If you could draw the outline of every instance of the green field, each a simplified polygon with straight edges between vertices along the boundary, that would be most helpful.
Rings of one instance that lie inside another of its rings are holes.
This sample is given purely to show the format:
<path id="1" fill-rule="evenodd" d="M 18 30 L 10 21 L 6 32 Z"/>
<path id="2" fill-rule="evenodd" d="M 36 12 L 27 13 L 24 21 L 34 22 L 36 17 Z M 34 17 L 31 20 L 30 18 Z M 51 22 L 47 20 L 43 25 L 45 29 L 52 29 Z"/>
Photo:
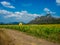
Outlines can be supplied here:
<path id="1" fill-rule="evenodd" d="M 60 24 L 47 24 L 43 25 L 20 25 L 22 26 L 16 25 L 0 25 L 0 28 L 5 28 L 18 30 L 22 32 L 24 32 L 29 35 L 35 36 L 36 37 L 45 39 L 53 42 L 57 42 L 60 43 Z"/>

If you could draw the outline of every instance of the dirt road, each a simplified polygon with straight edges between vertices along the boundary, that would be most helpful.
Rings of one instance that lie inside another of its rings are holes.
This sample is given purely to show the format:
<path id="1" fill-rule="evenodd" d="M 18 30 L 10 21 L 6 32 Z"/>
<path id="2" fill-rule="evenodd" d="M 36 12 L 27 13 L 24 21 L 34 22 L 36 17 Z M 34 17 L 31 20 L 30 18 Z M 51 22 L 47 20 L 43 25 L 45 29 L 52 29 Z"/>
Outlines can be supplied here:
<path id="1" fill-rule="evenodd" d="M 18 30 L 5 29 L 1 29 L 0 27 L 0 45 L 60 45 L 60 44 L 49 42 L 43 39 L 38 39 L 34 37 L 27 35 L 25 33 L 17 31 Z"/>

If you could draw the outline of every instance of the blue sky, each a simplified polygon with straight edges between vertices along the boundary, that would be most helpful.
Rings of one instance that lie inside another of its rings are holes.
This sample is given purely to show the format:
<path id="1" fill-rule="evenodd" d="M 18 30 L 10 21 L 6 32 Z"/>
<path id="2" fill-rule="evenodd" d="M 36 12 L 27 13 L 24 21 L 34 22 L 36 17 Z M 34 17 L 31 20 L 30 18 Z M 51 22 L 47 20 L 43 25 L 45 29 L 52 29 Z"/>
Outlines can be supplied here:
<path id="1" fill-rule="evenodd" d="M 5 23 L 12 22 L 26 22 L 26 23 L 30 21 L 36 17 L 39 16 L 47 15 L 45 14 L 50 12 L 52 15 L 52 16 L 56 17 L 60 17 L 60 0 L 0 0 L 0 22 L 7 22 Z"/>

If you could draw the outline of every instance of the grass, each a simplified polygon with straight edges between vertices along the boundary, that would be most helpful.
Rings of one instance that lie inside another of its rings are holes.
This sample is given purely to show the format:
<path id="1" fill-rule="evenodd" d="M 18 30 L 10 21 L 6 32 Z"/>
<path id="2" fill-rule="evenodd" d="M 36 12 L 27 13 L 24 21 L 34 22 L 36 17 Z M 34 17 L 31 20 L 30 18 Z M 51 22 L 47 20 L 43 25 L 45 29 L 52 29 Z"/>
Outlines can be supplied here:
<path id="1" fill-rule="evenodd" d="M 41 38 L 46 39 L 53 42 L 57 42 L 60 43 L 60 24 L 47 24 L 45 25 L 20 25 L 22 26 L 16 25 L 0 25 L 0 28 L 5 28 L 18 30 L 22 32 L 24 32 L 30 35 Z"/>

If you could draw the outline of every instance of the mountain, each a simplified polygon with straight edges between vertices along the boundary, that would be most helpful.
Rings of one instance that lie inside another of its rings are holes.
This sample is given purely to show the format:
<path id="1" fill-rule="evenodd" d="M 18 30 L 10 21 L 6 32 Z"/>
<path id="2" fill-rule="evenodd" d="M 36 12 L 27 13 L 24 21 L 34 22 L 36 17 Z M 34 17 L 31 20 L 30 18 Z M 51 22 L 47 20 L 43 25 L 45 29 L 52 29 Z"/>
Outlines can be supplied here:
<path id="1" fill-rule="evenodd" d="M 0 25 L 2 25 L 6 23 L 0 22 Z"/>
<path id="2" fill-rule="evenodd" d="M 13 23 L 9 23 L 12 24 L 19 24 L 19 22 L 11 22 Z"/>
<path id="3" fill-rule="evenodd" d="M 51 16 L 51 14 L 46 14 L 46 16 L 44 16 L 38 17 L 28 23 L 29 24 L 60 24 L 60 18 L 56 18 Z"/>
<path id="4" fill-rule="evenodd" d="M 20 23 L 25 24 L 27 23 L 21 22 L 12 22 L 6 23 L 0 22 L 0 25 L 18 25 Z"/>

